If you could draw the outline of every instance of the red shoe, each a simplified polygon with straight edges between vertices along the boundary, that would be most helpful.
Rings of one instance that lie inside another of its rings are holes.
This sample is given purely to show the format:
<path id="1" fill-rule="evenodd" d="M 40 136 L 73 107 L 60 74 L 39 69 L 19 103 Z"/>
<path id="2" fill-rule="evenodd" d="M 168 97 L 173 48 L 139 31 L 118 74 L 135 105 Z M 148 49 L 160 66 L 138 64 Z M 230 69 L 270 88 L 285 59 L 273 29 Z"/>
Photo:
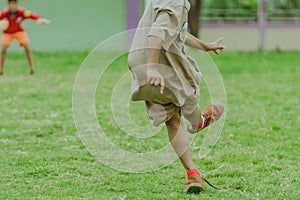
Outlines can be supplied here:
<path id="1" fill-rule="evenodd" d="M 188 183 L 182 183 L 188 186 L 184 189 L 184 191 L 185 193 L 190 194 L 199 194 L 202 190 L 203 192 L 203 185 L 205 181 L 208 185 L 209 185 L 215 189 L 220 190 L 222 189 L 216 187 L 210 183 L 204 178 L 203 179 L 200 175 L 194 174 L 188 178 Z"/>
<path id="2" fill-rule="evenodd" d="M 204 179 L 200 176 L 195 174 L 188 178 L 188 182 L 184 184 L 188 185 L 187 186 L 183 191 L 186 193 L 192 194 L 191 193 L 195 194 L 199 194 L 203 189 L 203 187 Z"/>
<path id="3" fill-rule="evenodd" d="M 224 111 L 224 105 L 220 103 L 212 103 L 214 104 L 210 104 L 205 110 L 203 114 L 204 115 L 201 115 L 200 123 L 199 123 L 198 127 L 195 127 L 191 125 L 193 124 L 188 124 L 187 129 L 189 133 L 193 134 L 198 132 L 203 129 L 207 127 L 211 124 L 215 122 L 220 118 Z"/>

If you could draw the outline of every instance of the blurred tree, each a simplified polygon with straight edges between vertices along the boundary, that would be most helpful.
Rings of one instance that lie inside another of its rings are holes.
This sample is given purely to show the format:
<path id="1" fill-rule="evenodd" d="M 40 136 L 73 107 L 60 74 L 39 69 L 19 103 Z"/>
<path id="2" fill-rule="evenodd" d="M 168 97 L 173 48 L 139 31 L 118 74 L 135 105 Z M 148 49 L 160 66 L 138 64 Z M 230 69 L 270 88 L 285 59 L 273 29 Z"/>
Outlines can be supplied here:
<path id="1" fill-rule="evenodd" d="M 190 0 L 191 8 L 189 12 L 189 20 L 188 18 L 189 24 L 189 29 L 191 34 L 197 37 L 198 37 L 200 25 L 200 15 L 202 7 L 202 0 Z"/>

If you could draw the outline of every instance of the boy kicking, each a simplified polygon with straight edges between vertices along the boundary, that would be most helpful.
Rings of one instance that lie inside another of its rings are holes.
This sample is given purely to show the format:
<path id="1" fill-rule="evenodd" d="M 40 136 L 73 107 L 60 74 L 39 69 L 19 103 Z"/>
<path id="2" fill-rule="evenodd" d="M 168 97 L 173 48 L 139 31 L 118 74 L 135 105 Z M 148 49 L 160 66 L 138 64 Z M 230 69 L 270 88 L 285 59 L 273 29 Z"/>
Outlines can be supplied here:
<path id="1" fill-rule="evenodd" d="M 131 92 L 131 97 L 134 102 L 140 100 L 145 101 L 148 116 L 152 119 L 155 126 L 165 123 L 170 141 L 186 171 L 188 181 L 187 182 L 187 187 L 183 190 L 188 193 L 198 193 L 202 191 L 203 185 L 207 180 L 203 178 L 193 162 L 186 133 L 183 126 L 182 116 L 186 118 L 189 122 L 187 129 L 189 133 L 195 133 L 205 128 L 220 118 L 224 110 L 224 106 L 220 103 L 213 103 L 206 108 L 203 113 L 200 110 L 198 104 L 201 75 L 195 61 L 190 57 L 186 56 L 184 48 L 185 45 L 206 51 L 212 51 L 218 54 L 220 50 L 224 50 L 224 46 L 220 45 L 222 38 L 212 43 L 207 43 L 187 33 L 187 18 L 190 5 L 188 0 L 151 0 L 148 5 L 139 23 L 128 57 L 128 64 L 133 76 Z"/>
<path id="2" fill-rule="evenodd" d="M 29 46 L 29 38 L 21 25 L 24 20 L 29 19 L 35 20 L 37 24 L 43 24 L 41 23 L 49 24 L 50 21 L 39 16 L 27 10 L 20 8 L 18 4 L 18 0 L 7 0 L 8 5 L 7 9 L 2 10 L 0 14 L 0 20 L 5 20 L 9 21 L 7 25 L 1 25 L 5 27 L 4 28 L 1 41 L 2 45 L 1 55 L 0 68 L 0 75 L 3 75 L 3 73 L 6 57 L 7 50 L 11 44 L 14 39 L 16 39 L 20 46 L 24 47 L 29 66 L 30 70 L 30 75 L 34 75 L 34 66 L 33 61 L 32 52 Z"/>

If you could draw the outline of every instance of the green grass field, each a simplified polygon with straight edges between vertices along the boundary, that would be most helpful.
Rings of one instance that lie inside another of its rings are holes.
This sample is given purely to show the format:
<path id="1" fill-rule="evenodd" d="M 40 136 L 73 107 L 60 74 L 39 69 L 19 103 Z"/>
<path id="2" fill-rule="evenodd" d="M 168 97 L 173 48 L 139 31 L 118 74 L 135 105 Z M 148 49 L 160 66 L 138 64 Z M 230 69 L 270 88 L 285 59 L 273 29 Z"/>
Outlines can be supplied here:
<path id="1" fill-rule="evenodd" d="M 187 195 L 182 192 L 184 186 L 179 183 L 179 177 L 186 175 L 178 159 L 169 166 L 156 171 L 138 174 L 119 172 L 102 164 L 88 152 L 77 135 L 72 112 L 72 93 L 76 74 L 87 53 L 68 53 L 35 53 L 36 77 L 29 77 L 24 54 L 9 53 L 4 76 L 0 80 L 0 199 L 264 199 L 300 199 L 300 167 L 299 163 L 300 151 L 300 115 L 299 52 L 284 53 L 280 52 L 261 53 L 225 52 L 220 56 L 212 56 L 219 68 L 225 84 L 227 97 L 227 115 L 225 125 L 220 139 L 208 157 L 202 160 L 198 158 L 197 142 L 191 145 L 195 161 L 204 176 L 216 185 L 222 187 L 222 191 L 214 190 L 205 184 L 205 191 L 199 195 Z M 96 105 L 97 113 L 103 129 L 110 134 L 110 138 L 122 148 L 138 152 L 156 149 L 168 141 L 165 129 L 150 142 L 137 142 L 134 137 L 119 134 L 113 128 L 113 123 L 105 120 L 110 107 Z M 112 75 L 127 71 L 124 57 L 117 61 L 116 67 L 109 68 Z M 203 85 L 201 108 L 208 103 L 207 93 Z M 138 106 L 131 109 L 141 115 L 141 120 L 146 120 L 144 110 Z M 108 81 L 96 90 L 109 91 L 112 83 Z M 103 96 L 98 94 L 96 103 L 101 103 Z M 203 134 L 199 133 L 195 139 L 201 141 Z"/>

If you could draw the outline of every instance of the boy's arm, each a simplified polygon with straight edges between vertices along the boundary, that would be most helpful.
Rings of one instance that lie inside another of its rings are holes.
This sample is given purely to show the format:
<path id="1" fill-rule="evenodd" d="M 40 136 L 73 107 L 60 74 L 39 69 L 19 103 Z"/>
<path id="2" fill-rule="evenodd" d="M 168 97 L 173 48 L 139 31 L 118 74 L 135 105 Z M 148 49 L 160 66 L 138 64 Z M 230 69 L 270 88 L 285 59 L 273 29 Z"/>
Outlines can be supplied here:
<path id="1" fill-rule="evenodd" d="M 0 30 L 3 30 L 7 28 L 8 24 L 8 22 L 4 21 L 2 21 L 0 24 Z M 0 20 L 3 20 L 5 17 L 6 19 L 7 14 L 7 10 L 2 10 L 0 13 Z"/>
<path id="2" fill-rule="evenodd" d="M 8 23 L 4 21 L 5 22 L 0 22 L 0 30 L 3 30 L 7 28 L 8 27 Z M 1 19 L 0 18 L 0 20 L 1 20 Z"/>
<path id="3" fill-rule="evenodd" d="M 148 58 L 147 73 L 147 80 L 149 84 L 156 86 L 160 86 L 161 88 L 160 93 L 164 93 L 163 92 L 165 85 L 164 79 L 160 73 L 158 71 L 157 66 L 159 63 L 160 52 L 162 47 L 163 41 L 161 38 L 153 36 L 149 36 L 147 40 L 148 44 L 147 53 Z"/>
<path id="4" fill-rule="evenodd" d="M 2 10 L 0 13 L 0 20 L 3 20 L 7 15 L 7 10 Z"/>
<path id="5" fill-rule="evenodd" d="M 48 24 L 51 22 L 51 21 L 47 19 L 43 18 L 40 17 L 40 18 L 36 20 L 37 25 L 38 24 L 43 24 L 41 23 Z"/>
<path id="6" fill-rule="evenodd" d="M 36 21 L 37 24 L 43 24 L 41 23 L 49 24 L 50 22 L 50 20 L 43 18 L 36 14 L 31 12 L 32 11 L 26 10 L 24 10 L 23 14 L 25 18 L 29 18 Z"/>
<path id="7" fill-rule="evenodd" d="M 223 38 L 220 38 L 214 42 L 210 43 L 207 43 L 197 38 L 189 33 L 187 33 L 187 37 L 185 43 L 188 46 L 206 51 L 214 51 L 218 56 L 219 52 L 218 53 L 219 49 L 221 51 L 225 49 L 225 46 L 219 44 L 222 42 Z"/>

